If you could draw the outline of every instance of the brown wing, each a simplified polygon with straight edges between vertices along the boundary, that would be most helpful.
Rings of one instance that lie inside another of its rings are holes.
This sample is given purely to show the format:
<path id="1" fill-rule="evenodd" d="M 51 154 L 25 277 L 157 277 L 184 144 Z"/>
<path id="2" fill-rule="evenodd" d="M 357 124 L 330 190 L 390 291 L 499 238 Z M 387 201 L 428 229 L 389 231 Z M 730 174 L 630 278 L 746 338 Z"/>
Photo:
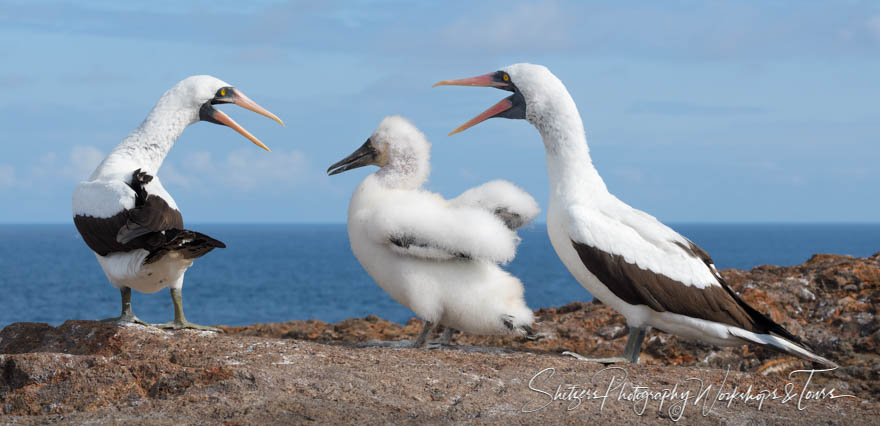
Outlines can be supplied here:
<path id="1" fill-rule="evenodd" d="M 792 341 L 802 344 L 801 340 L 770 319 L 747 304 L 729 288 L 719 274 L 713 270 L 713 274 L 718 278 L 718 285 L 709 285 L 701 288 L 683 283 L 656 272 L 642 268 L 625 260 L 622 256 L 606 252 L 595 247 L 572 240 L 572 243 L 584 265 L 594 275 L 619 298 L 632 305 L 645 305 L 658 312 L 669 312 L 734 326 L 753 332 L 762 334 L 772 332 Z M 707 252 L 691 242 L 689 246 L 679 245 L 692 256 L 706 263 L 707 267 L 711 267 L 712 261 Z"/>
<path id="2" fill-rule="evenodd" d="M 92 250 L 103 256 L 111 253 L 140 249 L 153 250 L 164 245 L 168 241 L 162 231 L 175 229 L 182 230 L 184 225 L 181 213 L 172 207 L 161 197 L 147 193 L 144 187 L 153 177 L 138 169 L 133 173 L 130 186 L 136 194 L 135 205 L 132 209 L 124 210 L 108 218 L 102 218 L 80 215 L 74 216 L 74 222 L 83 239 Z"/>

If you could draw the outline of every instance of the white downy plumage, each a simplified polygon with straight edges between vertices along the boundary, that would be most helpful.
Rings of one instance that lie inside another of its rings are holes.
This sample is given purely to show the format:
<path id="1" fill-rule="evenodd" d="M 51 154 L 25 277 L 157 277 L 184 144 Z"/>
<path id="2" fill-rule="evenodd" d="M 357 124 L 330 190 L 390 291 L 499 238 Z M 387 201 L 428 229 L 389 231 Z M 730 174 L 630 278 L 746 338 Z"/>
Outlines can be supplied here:
<path id="1" fill-rule="evenodd" d="M 508 182 L 494 181 L 472 189 L 449 201 L 439 195 L 422 189 L 430 171 L 429 158 L 430 145 L 422 133 L 406 120 L 398 116 L 385 118 L 367 142 L 356 153 L 331 167 L 338 172 L 370 164 L 381 166 L 380 170 L 366 177 L 353 194 L 348 211 L 348 228 L 352 250 L 362 265 L 384 291 L 426 321 L 476 334 L 497 334 L 528 331 L 534 315 L 524 303 L 522 282 L 498 266 L 513 259 L 519 239 L 495 211 L 503 211 L 516 217 L 518 227 L 532 220 L 539 212 L 537 204 L 528 194 Z"/>
<path id="2" fill-rule="evenodd" d="M 650 215 L 629 206 L 610 193 L 591 161 L 582 121 L 574 101 L 561 81 L 544 66 L 530 64 L 515 64 L 490 74 L 466 79 L 443 81 L 436 85 L 489 86 L 511 91 L 512 95 L 457 129 L 453 133 L 463 130 L 491 117 L 526 119 L 538 129 L 545 145 L 550 186 L 550 198 L 547 216 L 548 233 L 555 251 L 571 273 L 592 295 L 624 315 L 631 330 L 625 358 L 637 363 L 639 346 L 648 327 L 655 327 L 680 336 L 718 345 L 735 345 L 749 342 L 767 345 L 830 366 L 834 363 L 812 352 L 795 337 L 756 311 L 752 312 L 726 287 L 707 254 L 685 238 Z M 747 317 L 769 328 L 771 332 L 757 333 L 727 323 L 671 312 L 689 302 L 693 305 L 682 310 L 694 312 L 711 308 L 715 316 L 718 309 L 695 305 L 704 296 L 707 303 L 732 305 Z M 666 288 L 640 288 L 639 277 L 670 285 Z M 670 294 L 698 295 L 694 300 L 669 300 Z M 618 295 L 625 295 L 645 303 L 629 303 Z M 655 310 L 646 305 L 679 307 Z M 599 265 L 600 270 L 590 270 L 586 264 Z M 609 282 L 604 282 L 596 275 L 604 275 Z M 582 255 L 576 245 L 585 251 Z"/>

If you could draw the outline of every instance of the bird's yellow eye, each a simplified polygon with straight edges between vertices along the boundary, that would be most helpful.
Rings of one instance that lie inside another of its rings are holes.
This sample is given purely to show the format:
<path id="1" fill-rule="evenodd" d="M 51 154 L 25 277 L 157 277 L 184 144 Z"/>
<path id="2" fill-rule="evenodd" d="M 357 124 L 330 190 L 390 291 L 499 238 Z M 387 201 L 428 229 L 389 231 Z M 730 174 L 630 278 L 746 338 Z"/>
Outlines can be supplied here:
<path id="1" fill-rule="evenodd" d="M 508 74 L 504 74 L 503 77 L 502 77 L 505 82 L 507 82 L 511 79 L 510 78 Z"/>
<path id="2" fill-rule="evenodd" d="M 226 90 L 224 87 L 222 90 L 221 88 L 220 95 L 222 96 L 226 96 Z"/>

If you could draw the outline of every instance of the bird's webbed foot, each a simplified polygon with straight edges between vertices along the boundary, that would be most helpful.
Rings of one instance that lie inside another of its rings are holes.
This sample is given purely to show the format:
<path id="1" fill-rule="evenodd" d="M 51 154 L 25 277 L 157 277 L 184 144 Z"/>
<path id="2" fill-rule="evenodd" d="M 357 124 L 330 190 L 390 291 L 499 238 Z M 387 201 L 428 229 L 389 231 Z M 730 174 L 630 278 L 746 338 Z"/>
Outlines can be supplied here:
<path id="1" fill-rule="evenodd" d="M 119 323 L 124 323 L 137 324 L 145 326 L 153 326 L 150 324 L 137 318 L 133 313 L 129 312 L 121 315 L 117 317 L 101 319 L 100 322 Z"/>
<path id="2" fill-rule="evenodd" d="M 630 361 L 623 357 L 616 357 L 594 358 L 586 357 L 576 353 L 568 351 L 565 351 L 561 354 L 569 356 L 581 361 L 586 361 L 599 363 L 606 364 L 625 363 L 629 363 Z"/>
<path id="3" fill-rule="evenodd" d="M 164 329 L 178 330 L 185 329 L 192 329 L 205 331 L 209 331 L 221 333 L 223 332 L 223 330 L 215 327 L 201 325 L 190 322 L 185 319 L 177 320 L 171 321 L 161 324 L 157 324 L 154 326 Z"/>

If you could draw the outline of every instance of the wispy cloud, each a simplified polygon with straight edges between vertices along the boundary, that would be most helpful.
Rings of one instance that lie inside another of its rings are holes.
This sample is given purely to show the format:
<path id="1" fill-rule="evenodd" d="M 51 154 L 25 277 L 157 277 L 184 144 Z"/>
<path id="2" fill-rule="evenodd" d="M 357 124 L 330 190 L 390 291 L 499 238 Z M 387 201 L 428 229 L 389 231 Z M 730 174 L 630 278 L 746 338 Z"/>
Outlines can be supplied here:
<path id="1" fill-rule="evenodd" d="M 874 41 L 878 44 L 880 44 L 880 14 L 873 16 L 869 18 L 866 26 L 868 31 L 873 37 Z"/>
<path id="2" fill-rule="evenodd" d="M 28 184 L 33 184 L 43 180 L 54 180 L 59 178 L 66 181 L 75 182 L 87 179 L 104 158 L 104 152 L 92 146 L 82 146 L 78 145 L 71 148 L 65 159 L 60 159 L 58 154 L 52 150 L 42 155 L 35 164 L 31 166 Z"/>
<path id="3" fill-rule="evenodd" d="M 638 114 L 681 115 L 720 116 L 764 114 L 767 111 L 763 108 L 750 106 L 726 105 L 711 105 L 674 101 L 640 101 L 629 106 L 626 110 L 627 113 Z"/>
<path id="4" fill-rule="evenodd" d="M 16 181 L 15 173 L 15 169 L 13 166 L 6 164 L 0 164 L 0 188 L 9 187 L 15 185 Z"/>
<path id="5" fill-rule="evenodd" d="M 15 73 L 8 73 L 0 75 L 0 87 L 20 87 L 31 83 L 35 81 L 33 74 L 28 74 L 17 72 Z"/>
<path id="6" fill-rule="evenodd" d="M 557 1 L 548 0 L 536 2 L 511 3 L 497 9 L 494 4 L 486 8 L 492 13 L 478 13 L 464 16 L 455 20 L 440 32 L 448 47 L 457 49 L 486 51 L 495 53 L 506 52 L 520 52 L 525 49 L 564 50 L 571 47 L 573 39 L 570 29 L 573 17 L 565 14 L 558 6 Z"/>
<path id="7" fill-rule="evenodd" d="M 187 155 L 181 160 L 168 160 L 158 174 L 164 182 L 173 185 L 179 185 L 185 188 L 211 192 L 232 190 L 242 192 L 258 189 L 274 192 L 271 188 L 286 189 L 314 181 L 321 174 L 313 170 L 306 155 L 299 151 L 274 151 L 270 154 L 248 150 L 237 150 L 229 153 L 217 160 L 212 152 L 197 152 Z"/>

